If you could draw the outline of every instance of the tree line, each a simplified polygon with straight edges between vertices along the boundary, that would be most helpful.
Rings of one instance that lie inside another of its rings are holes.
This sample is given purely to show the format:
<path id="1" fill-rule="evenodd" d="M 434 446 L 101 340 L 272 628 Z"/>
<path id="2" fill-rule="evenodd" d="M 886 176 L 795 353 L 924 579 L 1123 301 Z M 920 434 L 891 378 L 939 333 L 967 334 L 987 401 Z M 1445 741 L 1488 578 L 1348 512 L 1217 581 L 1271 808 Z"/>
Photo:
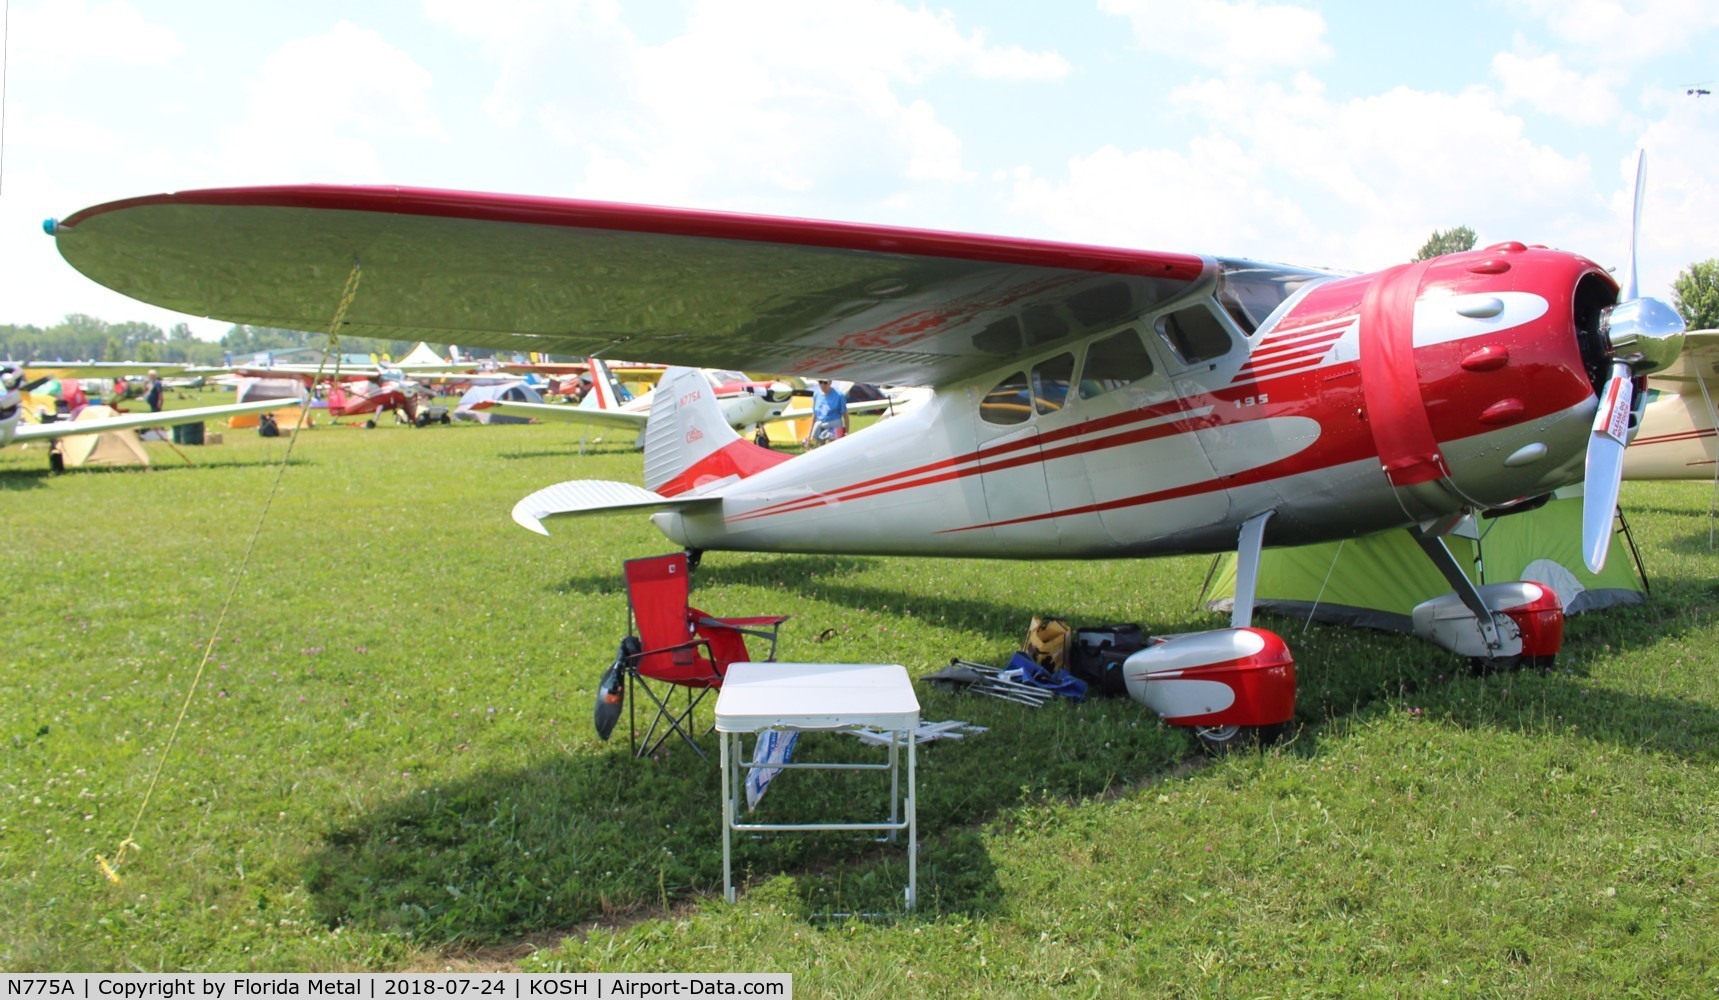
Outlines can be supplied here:
<path id="1" fill-rule="evenodd" d="M 183 322 L 165 331 L 153 324 L 134 321 L 111 323 L 83 314 L 70 314 L 62 322 L 45 328 L 32 325 L 0 325 L 0 358 L 20 362 L 74 362 L 89 361 L 191 364 L 217 366 L 226 363 L 226 358 L 301 348 L 321 349 L 325 343 L 325 334 L 260 326 L 234 325 L 216 342 L 197 339 Z M 385 354 L 397 359 L 412 349 L 416 342 L 342 336 L 339 348 L 342 353 Z M 481 357 L 491 352 L 477 351 L 465 353 Z"/>

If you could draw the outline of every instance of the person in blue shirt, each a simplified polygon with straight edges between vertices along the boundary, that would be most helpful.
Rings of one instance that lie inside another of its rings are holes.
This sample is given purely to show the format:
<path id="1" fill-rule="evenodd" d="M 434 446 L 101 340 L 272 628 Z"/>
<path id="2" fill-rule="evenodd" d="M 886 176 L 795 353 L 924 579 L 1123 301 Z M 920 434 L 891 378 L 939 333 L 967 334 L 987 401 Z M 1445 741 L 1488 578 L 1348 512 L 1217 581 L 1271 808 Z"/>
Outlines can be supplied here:
<path id="1" fill-rule="evenodd" d="M 835 388 L 829 378 L 818 379 L 818 388 L 813 392 L 812 401 L 813 425 L 810 433 L 803 443 L 804 448 L 813 448 L 845 435 L 850 430 L 846 396 L 839 390 Z"/>

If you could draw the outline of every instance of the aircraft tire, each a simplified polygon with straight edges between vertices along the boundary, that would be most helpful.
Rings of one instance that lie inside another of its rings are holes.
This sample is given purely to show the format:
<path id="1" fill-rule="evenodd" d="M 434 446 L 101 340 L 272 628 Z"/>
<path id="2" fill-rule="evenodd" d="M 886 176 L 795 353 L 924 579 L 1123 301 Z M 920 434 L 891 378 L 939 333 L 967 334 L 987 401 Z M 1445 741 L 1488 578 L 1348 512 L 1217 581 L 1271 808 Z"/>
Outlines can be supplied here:
<path id="1" fill-rule="evenodd" d="M 1268 747 L 1279 741 L 1289 730 L 1291 723 L 1281 723 L 1276 725 L 1257 726 L 1194 727 L 1193 732 L 1196 742 L 1204 752 L 1212 756 L 1220 756 L 1248 749 Z"/>

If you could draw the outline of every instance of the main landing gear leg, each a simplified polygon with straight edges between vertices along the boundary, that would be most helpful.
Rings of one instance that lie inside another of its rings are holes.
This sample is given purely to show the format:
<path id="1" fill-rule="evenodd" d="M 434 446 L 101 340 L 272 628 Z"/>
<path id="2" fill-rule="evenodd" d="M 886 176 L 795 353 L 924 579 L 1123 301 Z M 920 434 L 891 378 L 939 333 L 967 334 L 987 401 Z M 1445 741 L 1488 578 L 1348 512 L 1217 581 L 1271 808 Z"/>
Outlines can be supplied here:
<path id="1" fill-rule="evenodd" d="M 1445 544 L 1439 532 L 1411 529 L 1412 536 L 1452 586 L 1454 592 L 1419 604 L 1412 613 L 1415 635 L 1467 658 L 1477 673 L 1518 666 L 1525 662 L 1548 667 L 1561 647 L 1563 624 L 1562 602 L 1549 586 L 1529 581 L 1474 585 Z"/>
<path id="2" fill-rule="evenodd" d="M 1126 660 L 1122 669 L 1129 694 L 1168 723 L 1190 728 L 1203 750 L 1219 752 L 1276 738 L 1293 718 L 1295 685 L 1294 664 L 1286 643 L 1274 633 L 1251 626 L 1265 526 L 1271 515 L 1268 511 L 1247 521 L 1240 531 L 1235 604 L 1230 628 L 1159 638 Z"/>

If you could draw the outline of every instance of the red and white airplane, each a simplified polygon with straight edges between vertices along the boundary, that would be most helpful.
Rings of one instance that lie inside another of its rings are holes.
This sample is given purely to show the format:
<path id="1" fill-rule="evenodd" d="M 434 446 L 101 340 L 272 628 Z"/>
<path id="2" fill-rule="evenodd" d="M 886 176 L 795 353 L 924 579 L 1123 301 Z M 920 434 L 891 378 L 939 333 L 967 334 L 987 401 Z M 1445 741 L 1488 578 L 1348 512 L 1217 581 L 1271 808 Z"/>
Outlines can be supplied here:
<path id="1" fill-rule="evenodd" d="M 1588 562 L 1604 560 L 1638 380 L 1678 355 L 1683 323 L 1669 306 L 1636 295 L 1633 256 L 1624 288 L 1587 257 L 1514 242 L 1354 276 L 1219 257 L 663 208 L 430 190 L 307 186 L 189 191 L 97 205 L 48 226 L 66 260 L 98 282 L 159 306 L 250 324 L 314 330 L 329 321 L 349 269 L 362 265 L 364 285 L 346 315 L 347 333 L 593 356 L 612 351 L 690 366 L 752 369 L 934 387 L 925 406 L 793 459 L 736 436 L 697 371 L 664 375 L 647 432 L 644 485 L 580 482 L 557 484 L 521 500 L 514 517 L 530 527 L 557 516 L 652 508 L 658 529 L 687 549 L 1085 559 L 1239 550 L 1239 582 L 1231 627 L 1159 641 L 1126 662 L 1130 692 L 1163 717 L 1218 743 L 1289 720 L 1293 709 L 1294 661 L 1281 638 L 1251 624 L 1260 548 L 1408 528 L 1451 581 L 1454 594 L 1432 611 L 1448 647 L 1477 657 L 1544 656 L 1562 641 L 1558 601 L 1535 583 L 1473 586 L 1439 540 L 1467 511 L 1513 507 L 1586 478 Z"/>
<path id="2" fill-rule="evenodd" d="M 359 370 L 345 369 L 336 373 L 332 367 L 320 369 L 316 366 L 239 366 L 232 369 L 233 374 L 241 378 L 294 380 L 309 389 L 318 384 L 324 385 L 327 410 L 331 418 L 371 415 L 365 426 L 375 427 L 375 415 L 385 411 L 394 412 L 397 420 L 416 425 L 420 402 L 433 398 L 432 391 L 398 370 L 383 366 Z"/>

